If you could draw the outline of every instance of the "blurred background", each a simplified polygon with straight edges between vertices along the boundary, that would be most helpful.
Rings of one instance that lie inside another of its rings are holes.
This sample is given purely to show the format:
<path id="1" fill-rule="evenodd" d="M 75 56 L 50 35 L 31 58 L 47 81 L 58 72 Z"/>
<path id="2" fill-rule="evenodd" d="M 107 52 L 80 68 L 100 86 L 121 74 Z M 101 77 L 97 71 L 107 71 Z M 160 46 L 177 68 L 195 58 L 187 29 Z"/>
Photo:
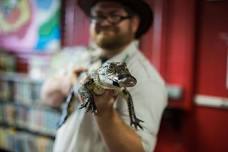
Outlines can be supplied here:
<path id="1" fill-rule="evenodd" d="M 140 47 L 145 55 L 156 67 L 166 81 L 169 97 L 169 104 L 164 113 L 158 138 L 156 152 L 228 152 L 228 146 L 227 141 L 228 133 L 228 17 L 228 0 L 148 0 L 154 10 L 154 24 L 150 30 L 139 43 Z M 76 5 L 76 0 L 0 0 L 0 151 L 21 152 L 51 152 L 61 110 L 43 105 L 40 96 L 40 89 L 44 80 L 54 72 L 56 68 L 61 67 L 65 68 L 69 61 L 62 58 L 57 54 L 67 52 L 77 52 L 84 49 L 89 43 L 88 20 Z M 72 60 L 78 60 L 82 57 L 79 53 L 73 57 L 68 53 Z"/>

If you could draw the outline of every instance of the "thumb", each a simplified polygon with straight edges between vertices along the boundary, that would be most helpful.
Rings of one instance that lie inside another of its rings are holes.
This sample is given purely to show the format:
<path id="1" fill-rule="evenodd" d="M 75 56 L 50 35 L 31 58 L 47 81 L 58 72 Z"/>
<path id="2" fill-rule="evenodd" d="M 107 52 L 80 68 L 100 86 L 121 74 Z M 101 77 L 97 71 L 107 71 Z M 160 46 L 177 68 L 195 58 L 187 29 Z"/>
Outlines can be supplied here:
<path id="1" fill-rule="evenodd" d="M 75 68 L 73 71 L 74 74 L 78 77 L 81 73 L 89 71 L 87 70 L 89 69 L 82 67 L 78 67 L 80 68 Z"/>

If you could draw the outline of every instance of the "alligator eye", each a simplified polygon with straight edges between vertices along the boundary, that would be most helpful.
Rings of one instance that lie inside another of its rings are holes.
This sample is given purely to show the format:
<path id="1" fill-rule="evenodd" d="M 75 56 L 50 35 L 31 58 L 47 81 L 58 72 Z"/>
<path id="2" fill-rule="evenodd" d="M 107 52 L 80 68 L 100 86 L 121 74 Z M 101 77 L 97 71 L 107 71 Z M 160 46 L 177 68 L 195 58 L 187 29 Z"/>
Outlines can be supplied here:
<path id="1" fill-rule="evenodd" d="M 113 64 L 110 64 L 110 65 L 107 70 L 109 73 L 114 73 L 115 72 L 115 68 Z"/>
<path id="2" fill-rule="evenodd" d="M 127 69 L 124 67 L 119 67 L 118 70 L 119 73 L 129 73 Z"/>
<path id="3" fill-rule="evenodd" d="M 115 81 L 113 81 L 113 86 L 120 87 L 120 85 Z"/>
<path id="4" fill-rule="evenodd" d="M 114 64 L 110 64 L 110 68 L 113 69 L 114 69 L 115 65 L 114 67 Z"/>
<path id="5" fill-rule="evenodd" d="M 116 70 L 113 68 L 108 68 L 107 72 L 110 73 L 112 73 Z"/>

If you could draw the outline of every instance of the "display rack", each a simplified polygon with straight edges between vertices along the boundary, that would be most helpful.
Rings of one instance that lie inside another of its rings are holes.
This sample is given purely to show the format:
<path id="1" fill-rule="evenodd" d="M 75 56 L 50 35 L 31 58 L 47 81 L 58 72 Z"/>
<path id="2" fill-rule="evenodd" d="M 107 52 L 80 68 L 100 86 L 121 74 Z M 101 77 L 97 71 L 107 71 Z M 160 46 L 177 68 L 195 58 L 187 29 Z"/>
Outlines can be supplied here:
<path id="1" fill-rule="evenodd" d="M 24 74 L 12 73 L 7 73 L 0 73 L 0 137 L 0 148 L 8 151 L 27 152 L 35 151 L 36 152 L 51 152 L 52 150 L 54 140 L 58 122 L 60 117 L 60 109 L 55 109 L 42 105 L 40 101 L 40 92 L 42 81 L 33 80 Z"/>

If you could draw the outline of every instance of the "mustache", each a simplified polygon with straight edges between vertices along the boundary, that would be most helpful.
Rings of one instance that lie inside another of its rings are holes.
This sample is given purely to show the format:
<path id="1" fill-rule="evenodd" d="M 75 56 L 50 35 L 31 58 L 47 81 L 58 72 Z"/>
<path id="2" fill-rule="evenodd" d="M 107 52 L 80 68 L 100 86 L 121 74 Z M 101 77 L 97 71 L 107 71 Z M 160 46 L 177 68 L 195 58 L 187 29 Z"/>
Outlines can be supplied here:
<path id="1" fill-rule="evenodd" d="M 96 30 L 96 32 L 109 31 L 119 32 L 118 31 L 118 29 L 113 27 L 98 27 Z"/>

